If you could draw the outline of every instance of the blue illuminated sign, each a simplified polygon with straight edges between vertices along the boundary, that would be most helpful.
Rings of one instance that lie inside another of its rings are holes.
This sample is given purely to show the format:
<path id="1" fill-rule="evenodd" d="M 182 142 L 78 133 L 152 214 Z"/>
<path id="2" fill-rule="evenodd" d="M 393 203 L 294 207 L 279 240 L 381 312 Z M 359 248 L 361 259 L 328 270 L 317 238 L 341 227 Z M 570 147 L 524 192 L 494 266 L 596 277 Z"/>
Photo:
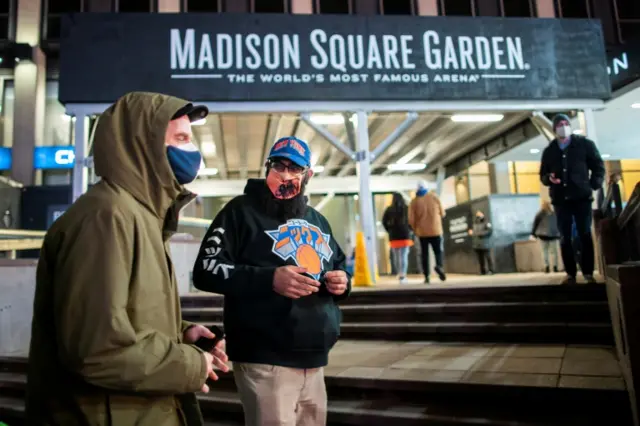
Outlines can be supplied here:
<path id="1" fill-rule="evenodd" d="M 0 147 L 0 170 L 9 170 L 11 167 L 12 158 L 11 153 L 11 148 L 4 147 Z"/>
<path id="2" fill-rule="evenodd" d="M 36 147 L 34 154 L 34 169 L 69 169 L 73 168 L 75 157 L 74 146 L 48 146 L 46 147 Z"/>

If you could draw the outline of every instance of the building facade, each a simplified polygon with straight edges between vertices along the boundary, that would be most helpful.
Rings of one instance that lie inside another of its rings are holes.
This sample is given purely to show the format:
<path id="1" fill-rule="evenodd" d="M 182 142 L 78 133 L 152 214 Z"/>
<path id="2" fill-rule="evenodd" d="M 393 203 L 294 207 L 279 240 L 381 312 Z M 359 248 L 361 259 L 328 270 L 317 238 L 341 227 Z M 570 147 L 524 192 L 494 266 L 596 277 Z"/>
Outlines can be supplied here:
<path id="1" fill-rule="evenodd" d="M 74 138 L 73 118 L 65 115 L 65 108 L 57 101 L 58 87 L 59 40 L 61 35 L 61 17 L 68 13 L 114 12 L 119 13 L 243 13 L 320 14 L 477 16 L 590 18 L 599 19 L 602 24 L 607 45 L 614 46 L 622 44 L 640 33 L 640 4 L 633 0 L 198 0 L 9 0 L 0 3 L 0 173 L 26 186 L 66 184 L 70 182 L 70 163 L 74 162 L 67 152 L 53 150 L 47 147 L 62 147 L 72 145 Z M 3 162 L 3 154 L 11 148 L 11 163 Z"/>

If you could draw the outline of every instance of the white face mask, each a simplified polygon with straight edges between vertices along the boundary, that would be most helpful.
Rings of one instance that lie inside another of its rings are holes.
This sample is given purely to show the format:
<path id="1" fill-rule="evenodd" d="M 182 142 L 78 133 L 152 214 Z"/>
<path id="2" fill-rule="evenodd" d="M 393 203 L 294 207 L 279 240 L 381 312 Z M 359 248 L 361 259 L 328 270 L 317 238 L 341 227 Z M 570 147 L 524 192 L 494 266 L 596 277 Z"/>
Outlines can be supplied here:
<path id="1" fill-rule="evenodd" d="M 572 133 L 571 127 L 569 126 L 561 126 L 556 129 L 556 133 L 558 136 L 559 137 L 564 139 L 565 138 L 569 137 Z"/>

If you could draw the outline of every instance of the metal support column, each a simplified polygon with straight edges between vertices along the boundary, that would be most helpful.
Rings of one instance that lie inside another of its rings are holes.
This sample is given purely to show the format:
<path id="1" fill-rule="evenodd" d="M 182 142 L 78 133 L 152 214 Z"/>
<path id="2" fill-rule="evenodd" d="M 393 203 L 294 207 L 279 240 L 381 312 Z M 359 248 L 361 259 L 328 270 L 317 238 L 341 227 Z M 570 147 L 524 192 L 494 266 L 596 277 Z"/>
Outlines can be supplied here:
<path id="1" fill-rule="evenodd" d="M 393 131 L 372 151 L 371 156 L 371 161 L 375 160 L 378 157 L 383 153 L 403 134 L 409 129 L 418 118 L 418 114 L 415 112 L 408 112 L 405 120 Z"/>
<path id="2" fill-rule="evenodd" d="M 365 244 L 369 261 L 369 268 L 372 280 L 375 281 L 377 260 L 377 235 L 372 194 L 370 184 L 371 167 L 370 162 L 368 123 L 367 113 L 361 110 L 357 112 L 357 150 L 356 159 L 357 163 L 356 168 L 360 186 L 359 200 L 360 206 L 360 220 L 365 239 Z"/>
<path id="3" fill-rule="evenodd" d="M 335 136 L 328 131 L 328 130 L 312 121 L 308 113 L 305 113 L 300 116 L 303 121 L 313 129 L 323 136 L 326 140 L 352 160 L 356 160 L 356 154 L 350 148 L 346 146 Z"/>
<path id="4" fill-rule="evenodd" d="M 580 122 L 582 129 L 584 132 L 584 136 L 588 138 L 598 145 L 596 130 L 595 117 L 594 110 L 591 108 L 584 108 Z M 595 270 L 600 273 L 600 275 L 604 277 L 606 272 L 604 267 L 605 263 L 599 239 L 597 237 L 597 233 L 595 227 L 595 222 L 592 225 L 592 234 L 594 250 Z M 594 196 L 593 209 L 599 208 L 598 200 L 598 196 L 597 192 Z M 607 188 L 606 177 L 605 179 L 604 187 Z"/>
<path id="5" fill-rule="evenodd" d="M 585 124 L 584 125 L 585 136 L 593 141 L 597 146 L 598 144 L 596 130 L 595 118 L 595 114 L 593 108 L 589 108 L 583 110 Z"/>
<path id="6" fill-rule="evenodd" d="M 86 160 L 88 147 L 86 131 L 87 127 L 87 117 L 83 114 L 76 116 L 75 125 L 75 159 L 72 177 L 72 202 L 74 202 L 87 190 L 88 184 L 88 171 L 86 167 Z"/>
<path id="7" fill-rule="evenodd" d="M 552 121 L 547 118 L 541 111 L 533 111 L 530 120 L 536 128 L 540 134 L 544 137 L 550 142 L 555 139 L 555 135 Z"/>
<path id="8" fill-rule="evenodd" d="M 335 197 L 335 193 L 334 192 L 330 192 L 321 199 L 314 207 L 314 209 L 320 212 L 321 212 L 324 207 Z"/>
<path id="9" fill-rule="evenodd" d="M 438 197 L 442 197 L 443 186 L 446 176 L 446 170 L 445 166 L 441 166 L 437 169 L 436 184 L 436 189 Z"/>

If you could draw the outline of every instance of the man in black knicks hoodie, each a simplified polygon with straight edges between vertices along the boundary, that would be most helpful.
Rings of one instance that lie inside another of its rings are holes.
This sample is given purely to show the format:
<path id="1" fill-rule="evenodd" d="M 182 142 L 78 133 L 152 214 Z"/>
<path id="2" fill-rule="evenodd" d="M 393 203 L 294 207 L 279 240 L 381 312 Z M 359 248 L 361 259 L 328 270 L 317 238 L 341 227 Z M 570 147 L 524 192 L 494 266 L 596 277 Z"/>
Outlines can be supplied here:
<path id="1" fill-rule="evenodd" d="M 204 239 L 194 267 L 193 278 L 195 288 L 224 295 L 224 322 L 228 356 L 233 363 L 234 375 L 241 398 L 247 426 L 283 425 L 292 426 L 322 426 L 326 425 L 327 401 L 323 370 L 328 361 L 328 353 L 338 339 L 341 314 L 336 302 L 347 297 L 351 289 L 350 277 L 346 272 L 345 256 L 333 237 L 331 229 L 325 217 L 308 205 L 303 189 L 313 174 L 311 167 L 311 151 L 305 142 L 291 136 L 276 141 L 266 162 L 267 180 L 248 180 L 244 194 L 231 200 L 215 218 Z"/>

